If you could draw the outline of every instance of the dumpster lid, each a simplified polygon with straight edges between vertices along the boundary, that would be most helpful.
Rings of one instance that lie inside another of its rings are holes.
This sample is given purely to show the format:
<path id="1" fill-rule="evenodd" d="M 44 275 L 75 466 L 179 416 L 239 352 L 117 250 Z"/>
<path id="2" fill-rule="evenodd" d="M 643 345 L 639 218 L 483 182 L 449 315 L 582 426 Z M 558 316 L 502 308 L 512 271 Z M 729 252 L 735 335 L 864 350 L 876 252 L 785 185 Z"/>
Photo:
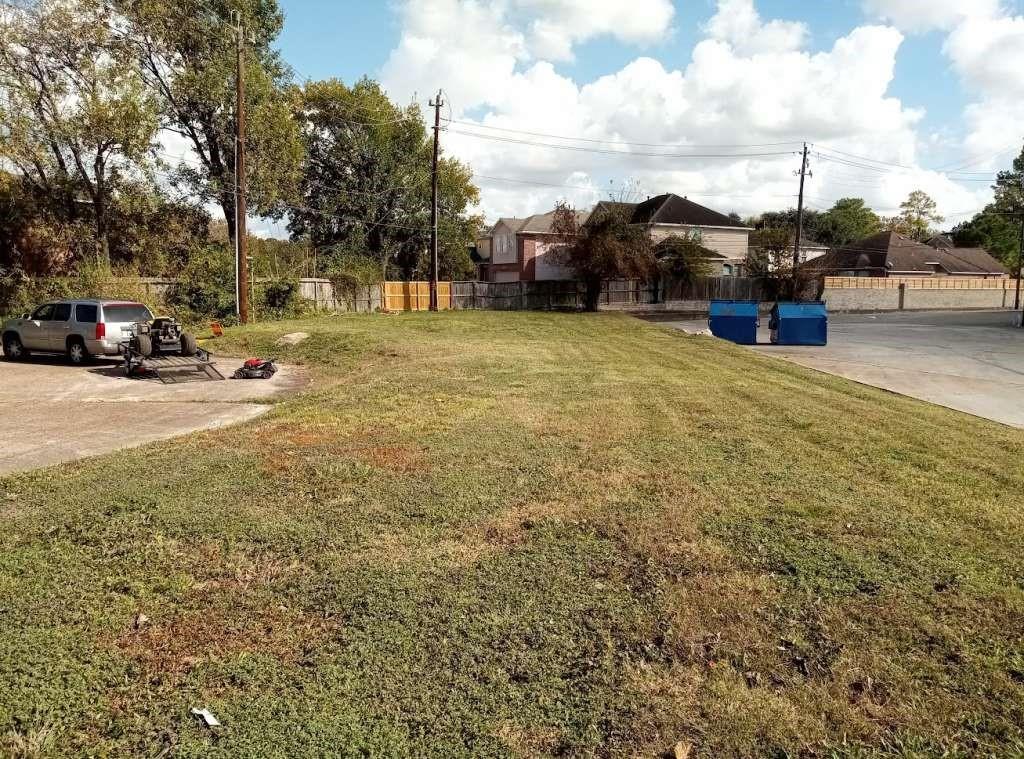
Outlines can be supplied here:
<path id="1" fill-rule="evenodd" d="M 758 314 L 758 301 L 748 300 L 711 300 L 709 308 L 709 315 L 713 317 L 716 316 L 731 316 L 756 317 Z"/>
<path id="2" fill-rule="evenodd" d="M 825 303 L 820 301 L 813 302 L 784 302 L 776 303 L 773 309 L 773 313 L 782 318 L 818 318 L 827 317 L 827 308 Z"/>

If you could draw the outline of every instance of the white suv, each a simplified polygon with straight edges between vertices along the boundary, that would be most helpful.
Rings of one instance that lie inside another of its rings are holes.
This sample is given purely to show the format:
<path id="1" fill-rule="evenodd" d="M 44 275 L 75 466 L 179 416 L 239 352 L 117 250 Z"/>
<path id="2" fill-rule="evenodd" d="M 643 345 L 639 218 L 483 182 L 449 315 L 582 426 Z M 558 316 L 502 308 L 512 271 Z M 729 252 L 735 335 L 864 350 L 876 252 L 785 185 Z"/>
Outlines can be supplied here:
<path id="1" fill-rule="evenodd" d="M 33 352 L 58 353 L 65 354 L 71 363 L 79 364 L 87 362 L 92 356 L 118 356 L 120 343 L 128 338 L 128 331 L 136 322 L 153 320 L 153 315 L 145 305 L 135 302 L 86 299 L 56 301 L 41 305 L 30 314 L 5 322 L 0 330 L 4 355 L 10 360 L 18 360 Z"/>

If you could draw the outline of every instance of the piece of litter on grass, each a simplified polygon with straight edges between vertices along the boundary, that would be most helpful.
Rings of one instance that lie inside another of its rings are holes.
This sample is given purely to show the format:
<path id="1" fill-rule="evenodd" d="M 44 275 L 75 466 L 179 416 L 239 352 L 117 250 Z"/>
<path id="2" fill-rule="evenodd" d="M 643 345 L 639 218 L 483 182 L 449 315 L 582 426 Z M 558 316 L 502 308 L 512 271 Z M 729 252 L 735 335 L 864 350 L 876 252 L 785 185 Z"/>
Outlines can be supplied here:
<path id="1" fill-rule="evenodd" d="M 144 614 L 140 613 L 135 617 L 134 626 L 136 630 L 140 628 L 149 622 L 149 617 Z"/>
<path id="2" fill-rule="evenodd" d="M 674 759 L 688 759 L 692 749 L 692 744 L 688 742 L 679 741 L 674 748 Z"/>
<path id="3" fill-rule="evenodd" d="M 190 712 L 196 716 L 201 718 L 208 727 L 217 727 L 222 725 L 213 714 L 206 708 L 200 709 L 193 707 Z"/>

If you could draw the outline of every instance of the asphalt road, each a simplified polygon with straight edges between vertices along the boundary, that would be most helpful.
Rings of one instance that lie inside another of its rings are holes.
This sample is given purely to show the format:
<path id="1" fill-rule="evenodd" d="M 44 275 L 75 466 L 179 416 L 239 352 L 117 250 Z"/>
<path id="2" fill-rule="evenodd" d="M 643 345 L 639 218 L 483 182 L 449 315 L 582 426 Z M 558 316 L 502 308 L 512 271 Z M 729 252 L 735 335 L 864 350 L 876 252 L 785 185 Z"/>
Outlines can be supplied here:
<path id="1" fill-rule="evenodd" d="M 1013 327 L 1013 312 L 910 312 L 879 314 L 835 314 L 829 316 L 829 345 L 825 347 L 771 346 L 765 317 L 756 350 L 812 368 L 1020 428 L 1024 428 L 1024 329 Z M 706 328 L 706 321 L 671 322 L 673 326 L 689 331 Z"/>
<path id="2" fill-rule="evenodd" d="M 187 381 L 167 386 L 154 379 L 126 379 L 119 363 L 106 361 L 85 367 L 71 367 L 58 358 L 40 356 L 21 362 L 0 361 L 0 476 L 128 448 L 196 431 L 247 421 L 267 411 L 272 397 L 299 389 L 307 384 L 306 375 L 294 367 L 284 367 L 270 380 Z M 227 376 L 241 363 L 238 359 L 225 359 L 220 370 Z"/>

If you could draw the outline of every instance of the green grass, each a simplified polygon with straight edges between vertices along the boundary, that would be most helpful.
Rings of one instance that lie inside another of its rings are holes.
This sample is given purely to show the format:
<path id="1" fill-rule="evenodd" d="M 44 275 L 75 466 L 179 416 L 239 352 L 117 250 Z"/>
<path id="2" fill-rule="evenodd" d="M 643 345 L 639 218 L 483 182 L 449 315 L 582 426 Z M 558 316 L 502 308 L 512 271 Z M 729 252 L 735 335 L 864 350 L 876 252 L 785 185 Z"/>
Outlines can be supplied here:
<path id="1" fill-rule="evenodd" d="M 0 481 L 0 753 L 49 756 L 661 756 L 680 741 L 694 745 L 694 756 L 1024 756 L 1024 465 L 1024 433 L 809 371 L 705 338 L 693 338 L 617 315 L 455 313 L 334 318 L 231 330 L 222 349 L 308 364 L 318 380 L 309 393 L 283 402 L 258 422 Z M 273 347 L 278 334 L 302 329 L 313 337 L 293 349 Z M 224 725 L 211 731 L 188 714 L 190 706 L 209 707 Z"/>

